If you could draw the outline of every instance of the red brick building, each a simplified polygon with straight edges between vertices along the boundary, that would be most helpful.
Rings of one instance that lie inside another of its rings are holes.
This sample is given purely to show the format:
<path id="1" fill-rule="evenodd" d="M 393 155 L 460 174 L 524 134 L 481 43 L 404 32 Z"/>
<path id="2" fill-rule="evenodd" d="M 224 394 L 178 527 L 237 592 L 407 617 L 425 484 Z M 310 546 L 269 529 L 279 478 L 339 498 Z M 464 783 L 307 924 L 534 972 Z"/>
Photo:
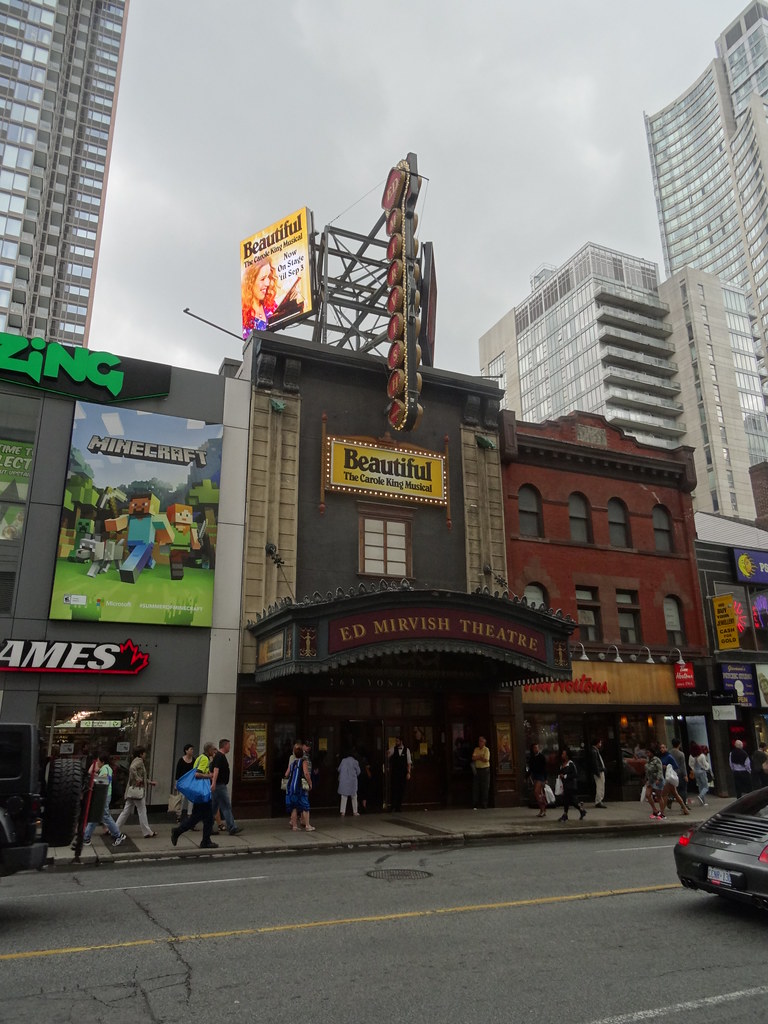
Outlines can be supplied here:
<path id="1" fill-rule="evenodd" d="M 687 750 L 688 741 L 707 742 L 706 638 L 694 545 L 692 493 L 696 483 L 691 448 L 668 450 L 641 444 L 597 415 L 579 412 L 540 424 L 515 421 L 514 413 L 502 412 L 500 438 L 507 532 L 507 563 L 509 591 L 572 616 L 579 624 L 572 643 L 573 678 L 570 684 L 541 682 L 523 687 L 520 744 L 539 742 L 554 764 L 559 746 L 568 745 L 580 770 L 582 792 L 589 797 L 593 785 L 589 750 L 594 739 L 603 738 L 609 799 L 636 798 L 646 749 L 680 735 Z"/>

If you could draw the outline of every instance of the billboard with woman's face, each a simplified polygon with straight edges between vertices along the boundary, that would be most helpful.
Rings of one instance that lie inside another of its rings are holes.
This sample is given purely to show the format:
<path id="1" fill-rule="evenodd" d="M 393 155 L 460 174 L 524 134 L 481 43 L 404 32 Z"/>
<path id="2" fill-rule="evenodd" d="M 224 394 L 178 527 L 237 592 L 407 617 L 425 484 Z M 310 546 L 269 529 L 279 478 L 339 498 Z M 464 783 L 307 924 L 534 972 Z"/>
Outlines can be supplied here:
<path id="1" fill-rule="evenodd" d="M 278 329 L 311 313 L 313 308 L 312 297 L 311 264 L 309 246 L 311 231 L 311 212 L 305 207 L 241 242 L 241 292 L 242 334 L 244 341 L 255 331 Z"/>

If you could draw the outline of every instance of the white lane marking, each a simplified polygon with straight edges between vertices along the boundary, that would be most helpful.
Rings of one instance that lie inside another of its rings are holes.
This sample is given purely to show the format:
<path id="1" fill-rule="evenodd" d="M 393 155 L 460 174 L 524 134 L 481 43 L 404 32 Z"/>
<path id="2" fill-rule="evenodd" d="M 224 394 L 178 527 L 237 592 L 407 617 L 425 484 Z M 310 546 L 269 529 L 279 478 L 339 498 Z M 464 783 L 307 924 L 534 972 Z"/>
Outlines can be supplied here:
<path id="1" fill-rule="evenodd" d="M 243 876 L 245 877 L 226 879 L 218 878 L 193 881 L 170 883 L 162 883 L 126 886 L 120 886 L 112 888 L 94 889 L 78 889 L 63 891 L 55 893 L 47 892 L 23 894 L 16 894 L 13 898 L 14 902 L 21 900 L 40 898 L 52 899 L 58 896 L 77 896 L 89 894 L 113 893 L 141 889 L 170 888 L 203 885 L 228 884 L 234 882 L 242 882 L 260 880 L 265 880 L 269 876 Z M 10 900 L 0 900 L 0 902 L 10 902 Z"/>
<path id="2" fill-rule="evenodd" d="M 596 853 L 603 854 L 607 854 L 621 852 L 632 852 L 663 849 L 672 849 L 677 845 L 676 843 L 659 845 L 622 848 L 614 848 L 606 850 L 597 850 Z"/>
<path id="3" fill-rule="evenodd" d="M 632 1013 L 593 1020 L 588 1024 L 632 1024 L 636 1022 L 657 1019 L 676 1013 L 691 1011 L 737 1001 L 743 999 L 768 995 L 768 986 L 757 987 L 679 1003 L 653 1009 L 636 1011 Z"/>

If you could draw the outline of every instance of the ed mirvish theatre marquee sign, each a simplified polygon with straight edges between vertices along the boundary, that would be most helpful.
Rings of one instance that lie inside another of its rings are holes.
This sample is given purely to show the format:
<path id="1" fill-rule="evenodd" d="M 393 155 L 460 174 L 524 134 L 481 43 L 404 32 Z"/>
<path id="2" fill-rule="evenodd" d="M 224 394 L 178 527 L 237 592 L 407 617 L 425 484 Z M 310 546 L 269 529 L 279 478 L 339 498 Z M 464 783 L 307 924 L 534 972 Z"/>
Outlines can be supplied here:
<path id="1" fill-rule="evenodd" d="M 324 486 L 327 490 L 352 494 L 365 494 L 372 497 L 439 506 L 447 506 L 447 453 L 441 454 L 406 445 L 382 442 L 371 438 L 326 436 L 324 447 Z"/>

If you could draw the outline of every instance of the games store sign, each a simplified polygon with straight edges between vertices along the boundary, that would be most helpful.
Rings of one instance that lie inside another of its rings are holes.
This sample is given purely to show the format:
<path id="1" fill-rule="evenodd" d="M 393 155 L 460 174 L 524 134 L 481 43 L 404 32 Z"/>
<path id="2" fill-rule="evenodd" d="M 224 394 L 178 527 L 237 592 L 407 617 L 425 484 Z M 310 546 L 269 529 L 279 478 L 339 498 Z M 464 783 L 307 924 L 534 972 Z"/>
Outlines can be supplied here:
<path id="1" fill-rule="evenodd" d="M 13 672 L 43 672 L 136 675 L 149 665 L 149 654 L 142 651 L 129 638 L 121 643 L 85 643 L 68 641 L 39 641 L 15 639 L 0 640 L 0 671 Z"/>

